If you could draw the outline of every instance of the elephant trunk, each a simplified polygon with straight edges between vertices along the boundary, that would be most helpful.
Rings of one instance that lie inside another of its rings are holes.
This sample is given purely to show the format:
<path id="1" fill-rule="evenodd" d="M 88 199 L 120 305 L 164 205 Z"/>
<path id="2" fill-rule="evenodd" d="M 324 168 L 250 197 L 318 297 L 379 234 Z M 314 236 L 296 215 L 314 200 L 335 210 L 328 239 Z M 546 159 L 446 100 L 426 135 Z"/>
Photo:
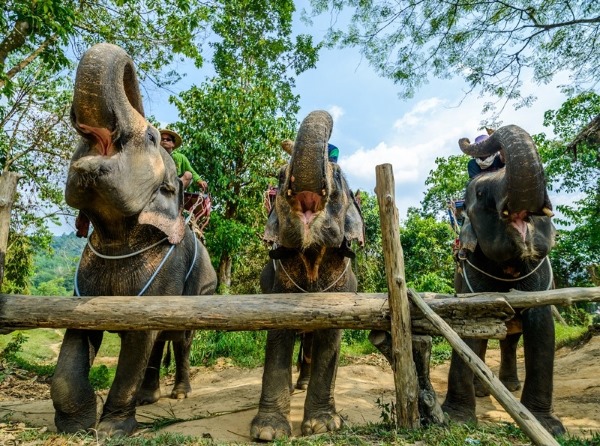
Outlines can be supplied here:
<path id="1" fill-rule="evenodd" d="M 476 144 L 470 144 L 467 138 L 459 140 L 459 146 L 464 153 L 474 157 L 485 157 L 500 151 L 504 154 L 506 164 L 503 187 L 506 194 L 506 201 L 502 205 L 504 213 L 516 214 L 524 212 L 539 215 L 551 215 L 551 205 L 547 196 L 546 183 L 542 164 L 534 143 L 530 135 L 518 126 L 510 125 L 496 130 L 488 139 Z"/>
<path id="2" fill-rule="evenodd" d="M 134 124 L 144 117 L 143 105 L 133 62 L 124 50 L 117 46 L 110 44 L 105 43 L 96 45 L 86 52 L 79 64 L 76 77 L 74 94 L 71 112 L 71 119 L 74 126 L 84 137 L 96 140 L 98 149 L 101 155 L 108 156 L 112 155 L 115 150 L 113 142 L 117 140 L 124 134 L 132 134 Z"/>
<path id="3" fill-rule="evenodd" d="M 290 171 L 288 187 L 289 195 L 305 192 L 311 192 L 323 196 L 327 194 L 327 144 L 332 131 L 333 123 L 332 117 L 326 111 L 319 110 L 310 113 L 302 122 L 295 142 L 290 165 Z"/>

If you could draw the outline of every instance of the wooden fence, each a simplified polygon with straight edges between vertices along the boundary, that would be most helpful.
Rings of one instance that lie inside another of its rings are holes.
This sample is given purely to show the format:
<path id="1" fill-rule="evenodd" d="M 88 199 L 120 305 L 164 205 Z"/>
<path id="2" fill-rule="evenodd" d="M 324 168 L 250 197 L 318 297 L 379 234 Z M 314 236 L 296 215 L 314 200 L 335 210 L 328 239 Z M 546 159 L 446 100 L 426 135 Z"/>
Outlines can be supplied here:
<path id="1" fill-rule="evenodd" d="M 513 397 L 487 367 L 462 341 L 459 337 L 486 338 L 505 338 L 507 325 L 517 309 L 546 305 L 566 305 L 581 301 L 600 301 L 600 288 L 574 288 L 536 292 L 482 293 L 456 296 L 430 293 L 417 293 L 406 288 L 402 249 L 399 236 L 399 222 L 394 193 L 394 182 L 391 165 L 387 164 L 376 167 L 376 192 L 379 204 L 385 262 L 389 294 L 343 293 L 327 293 L 326 300 L 318 293 L 255 295 L 203 296 L 158 296 L 39 297 L 0 294 L 0 333 L 20 328 L 73 328 L 107 330 L 172 330 L 195 329 L 236 330 L 298 329 L 307 330 L 338 328 L 390 331 L 391 336 L 390 360 L 395 379 L 397 420 L 399 427 L 419 428 L 418 398 L 419 388 L 412 350 L 412 334 L 443 334 L 480 379 L 488 384 L 492 393 L 536 445 L 558 445 L 556 441 L 539 423 L 532 414 Z"/>

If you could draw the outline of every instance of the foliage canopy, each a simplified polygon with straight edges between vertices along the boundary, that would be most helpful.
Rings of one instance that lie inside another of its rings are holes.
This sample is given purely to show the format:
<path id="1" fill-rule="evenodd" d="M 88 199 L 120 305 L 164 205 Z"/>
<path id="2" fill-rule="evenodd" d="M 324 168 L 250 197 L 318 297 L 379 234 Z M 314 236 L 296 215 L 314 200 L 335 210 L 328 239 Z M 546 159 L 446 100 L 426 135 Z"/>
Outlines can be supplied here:
<path id="1" fill-rule="evenodd" d="M 472 90 L 506 100 L 515 100 L 517 106 L 527 105 L 535 98 L 532 94 L 522 94 L 522 80 L 532 72 L 535 83 L 542 84 L 550 82 L 557 73 L 567 69 L 571 77 L 568 87 L 571 91 L 599 81 L 600 54 L 597 50 L 597 38 L 600 27 L 600 3 L 594 0 L 575 1 L 571 0 L 519 0 L 507 3 L 499 0 L 484 2 L 468 0 L 441 2 L 433 0 L 415 1 L 359 0 L 312 0 L 313 14 L 317 15 L 328 11 L 336 17 L 329 31 L 329 42 L 343 46 L 357 46 L 380 74 L 393 80 L 402 88 L 401 96 L 410 97 L 433 76 L 440 79 L 463 78 Z M 338 16 L 347 9 L 352 12 L 348 27 Z M 486 105 L 486 109 L 493 107 L 491 103 Z"/>

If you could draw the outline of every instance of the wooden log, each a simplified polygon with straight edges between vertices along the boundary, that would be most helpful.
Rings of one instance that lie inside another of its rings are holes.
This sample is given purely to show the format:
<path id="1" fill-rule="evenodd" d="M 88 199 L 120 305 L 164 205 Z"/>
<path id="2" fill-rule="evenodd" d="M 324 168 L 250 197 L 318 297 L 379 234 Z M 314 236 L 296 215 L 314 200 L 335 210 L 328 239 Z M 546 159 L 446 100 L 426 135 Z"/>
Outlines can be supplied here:
<path id="1" fill-rule="evenodd" d="M 282 328 L 309 330 L 328 328 L 367 329 L 391 330 L 387 294 L 327 293 L 326 299 L 320 293 L 293 293 L 285 294 L 224 296 L 220 295 L 198 296 L 143 296 L 53 297 L 0 294 L 0 328 L 10 329 L 25 328 L 72 328 L 106 330 L 161 330 L 172 329 L 255 330 Z M 489 300 L 483 303 L 478 299 L 450 299 L 431 299 L 431 305 L 461 336 L 477 338 L 503 338 L 506 332 L 505 321 L 514 316 L 511 307 L 502 299 Z M 422 334 L 438 333 L 420 311 L 412 311 L 413 329 Z"/>
<path id="2" fill-rule="evenodd" d="M 545 446 L 558 446 L 559 444 L 554 438 L 539 422 L 532 413 L 513 396 L 487 366 L 441 318 L 431 309 L 427 305 L 416 292 L 409 290 L 409 295 L 411 299 L 422 311 L 426 316 L 444 335 L 453 348 L 471 369 L 480 380 L 486 384 L 492 394 L 526 434 L 536 445 Z"/>
<path id="3" fill-rule="evenodd" d="M 415 429 L 420 427 L 419 406 L 418 396 L 419 392 L 416 370 L 412 352 L 411 314 L 405 278 L 403 252 L 400 241 L 398 212 L 395 203 L 395 187 L 391 163 L 376 166 L 376 193 L 378 201 L 382 236 L 382 242 L 389 295 L 389 305 L 391 320 L 391 328 L 393 369 L 396 395 L 396 421 L 397 427 Z"/>
<path id="4" fill-rule="evenodd" d="M 571 288 L 566 288 L 543 291 L 533 291 L 527 292 L 523 291 L 511 290 L 510 292 L 498 293 L 485 292 L 479 293 L 451 295 L 427 292 L 418 293 L 422 299 L 445 299 L 450 297 L 469 298 L 480 298 L 484 299 L 493 298 L 503 298 L 515 309 L 519 309 L 550 305 L 564 306 L 579 302 L 600 302 L 600 287 L 573 287 Z"/>

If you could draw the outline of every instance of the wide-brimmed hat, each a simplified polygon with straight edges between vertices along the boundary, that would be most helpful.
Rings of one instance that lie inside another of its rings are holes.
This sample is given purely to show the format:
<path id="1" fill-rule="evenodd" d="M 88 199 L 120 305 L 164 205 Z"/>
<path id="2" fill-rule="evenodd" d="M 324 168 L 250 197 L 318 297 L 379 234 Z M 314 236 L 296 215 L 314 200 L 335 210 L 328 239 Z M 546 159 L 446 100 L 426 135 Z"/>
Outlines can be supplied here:
<path id="1" fill-rule="evenodd" d="M 475 143 L 479 143 L 483 141 L 488 139 L 490 137 L 487 135 L 480 135 L 475 138 Z"/>
<path id="2" fill-rule="evenodd" d="M 174 149 L 178 148 L 182 143 L 182 139 L 179 134 L 171 130 L 165 129 L 160 129 L 159 131 L 162 137 L 162 134 L 167 134 L 173 137 L 174 139 Z"/>

